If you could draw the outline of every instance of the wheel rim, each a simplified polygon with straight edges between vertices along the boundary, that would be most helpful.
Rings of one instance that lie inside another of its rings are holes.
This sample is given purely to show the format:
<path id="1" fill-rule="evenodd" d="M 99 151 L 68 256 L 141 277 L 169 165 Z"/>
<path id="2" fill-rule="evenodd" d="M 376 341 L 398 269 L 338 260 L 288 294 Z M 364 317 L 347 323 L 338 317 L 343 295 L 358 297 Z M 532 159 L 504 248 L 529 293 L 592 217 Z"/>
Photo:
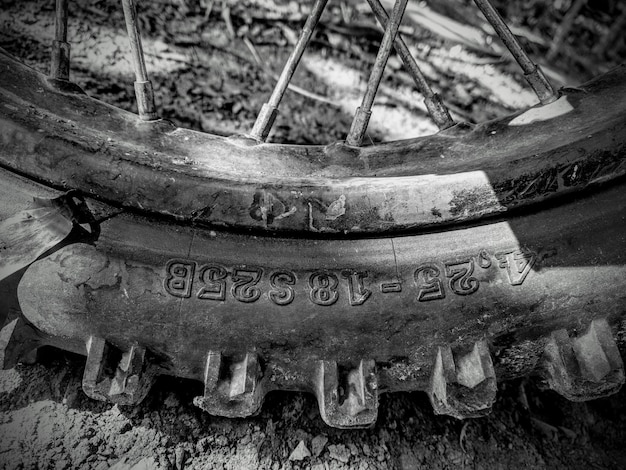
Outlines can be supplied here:
<path id="1" fill-rule="evenodd" d="M 457 126 L 434 136 L 362 148 L 339 143 L 326 146 L 289 146 L 274 144 L 257 144 L 245 138 L 225 138 L 179 129 L 166 122 L 142 123 L 135 116 L 82 95 L 58 92 L 42 76 L 3 54 L 2 66 L 9 70 L 0 80 L 8 92 L 5 119 L 11 122 L 1 163 L 37 179 L 44 175 L 47 183 L 92 194 L 115 205 L 172 217 L 179 220 L 242 229 L 340 234 L 359 233 L 368 234 L 402 232 L 476 220 L 550 199 L 622 176 L 626 170 L 622 157 L 626 143 L 624 102 L 615 96 L 626 96 L 625 66 L 570 93 L 566 91 L 555 103 L 474 127 Z M 37 103 L 37 113 L 48 118 L 44 121 L 30 114 L 22 115 L 11 110 L 25 106 L 11 95 Z M 43 156 L 35 160 L 22 153 L 25 135 Z M 85 134 L 82 142 L 66 137 L 79 122 Z M 69 176 L 65 165 L 76 168 Z"/>

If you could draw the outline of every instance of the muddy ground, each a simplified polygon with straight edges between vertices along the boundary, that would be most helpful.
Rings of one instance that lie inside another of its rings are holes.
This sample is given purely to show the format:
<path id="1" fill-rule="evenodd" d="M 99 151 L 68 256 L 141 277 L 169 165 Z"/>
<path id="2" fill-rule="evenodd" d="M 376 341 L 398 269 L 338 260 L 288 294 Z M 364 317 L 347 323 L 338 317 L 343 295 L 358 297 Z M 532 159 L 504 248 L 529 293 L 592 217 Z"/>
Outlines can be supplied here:
<path id="1" fill-rule="evenodd" d="M 300 393 L 270 393 L 259 416 L 247 419 L 227 419 L 209 416 L 192 405 L 193 397 L 201 394 L 201 384 L 162 377 L 141 407 L 126 408 L 88 400 L 81 391 L 83 358 L 50 349 L 39 352 L 40 361 L 0 372 L 0 464 L 2 468 L 107 469 L 281 469 L 400 468 L 623 468 L 626 464 L 626 393 L 586 403 L 570 403 L 551 392 L 538 390 L 532 378 L 499 384 L 499 399 L 489 417 L 464 421 L 435 416 L 423 393 L 405 393 L 382 396 L 378 421 L 372 430 L 344 431 L 330 428 L 321 421 L 314 397 Z M 200 0 L 162 0 L 140 3 L 148 71 L 154 83 L 160 114 L 180 125 L 224 135 L 249 131 L 305 18 L 308 2 L 259 0 L 240 2 Z M 499 42 L 466 1 L 443 2 L 411 2 L 401 31 L 427 77 L 443 96 L 455 119 L 479 123 L 537 102 Z M 380 35 L 363 1 L 332 2 L 287 95 L 269 140 L 277 142 L 324 143 L 344 138 L 365 85 Z M 618 13 L 613 2 L 602 2 L 602 8 L 583 10 L 553 61 L 543 60 L 571 1 L 547 2 L 526 0 L 504 8 L 516 32 L 545 68 L 553 83 L 575 85 L 624 59 L 624 43 L 622 35 L 605 47 L 599 47 Z M 72 78 L 91 95 L 126 109 L 135 109 L 127 44 L 119 2 L 71 2 Z M 436 132 L 410 79 L 396 58 L 391 59 L 378 96 L 367 141 L 394 140 Z M 53 28 L 53 1 L 24 2 L 1 0 L 0 46 L 42 71 L 47 71 Z"/>

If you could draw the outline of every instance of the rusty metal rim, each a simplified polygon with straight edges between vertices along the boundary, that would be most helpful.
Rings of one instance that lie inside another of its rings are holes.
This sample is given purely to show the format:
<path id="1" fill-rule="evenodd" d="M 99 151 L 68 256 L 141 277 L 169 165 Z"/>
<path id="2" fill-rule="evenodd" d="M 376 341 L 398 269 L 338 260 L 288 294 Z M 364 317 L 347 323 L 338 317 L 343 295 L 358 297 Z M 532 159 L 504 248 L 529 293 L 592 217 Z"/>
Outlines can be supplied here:
<path id="1" fill-rule="evenodd" d="M 626 98 L 625 65 L 575 90 L 564 90 L 557 102 L 477 126 L 460 125 L 428 137 L 358 148 L 339 143 L 324 147 L 257 144 L 243 138 L 225 138 L 173 127 L 168 121 L 142 122 L 134 115 L 75 92 L 59 91 L 59 85 L 7 55 L 0 53 L 0 89 L 3 105 L 0 109 L 4 145 L 0 153 L 0 165 L 57 187 L 80 190 L 110 203 L 205 225 L 277 232 L 306 232 L 318 234 L 385 234 L 419 230 L 475 220 L 579 190 L 626 174 L 623 154 L 626 147 Z"/>

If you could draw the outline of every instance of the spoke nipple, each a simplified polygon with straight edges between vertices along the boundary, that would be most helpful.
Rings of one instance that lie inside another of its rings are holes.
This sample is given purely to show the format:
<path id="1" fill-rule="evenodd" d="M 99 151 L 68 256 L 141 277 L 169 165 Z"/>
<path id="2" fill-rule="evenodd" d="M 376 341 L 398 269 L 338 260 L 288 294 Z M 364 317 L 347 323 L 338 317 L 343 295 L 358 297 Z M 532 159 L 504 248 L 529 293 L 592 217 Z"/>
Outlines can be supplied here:
<path id="1" fill-rule="evenodd" d="M 441 98 L 438 94 L 434 93 L 434 94 L 425 98 L 424 102 L 429 113 L 440 130 L 443 130 L 451 127 L 455 125 L 454 121 L 451 117 Z"/>
<path id="2" fill-rule="evenodd" d="M 361 146 L 361 145 L 371 117 L 372 111 L 358 107 L 355 114 L 349 133 L 346 139 L 346 144 L 353 146 Z"/>
<path id="3" fill-rule="evenodd" d="M 50 78 L 67 81 L 69 80 L 70 58 L 70 44 L 66 41 L 54 40 L 52 46 Z"/>
<path id="4" fill-rule="evenodd" d="M 278 113 L 278 108 L 267 103 L 264 103 L 261 109 L 249 137 L 261 142 L 265 142 L 273 125 Z"/>
<path id="5" fill-rule="evenodd" d="M 542 105 L 548 104 L 555 101 L 558 97 L 553 88 L 539 66 L 535 65 L 534 70 L 524 75 L 527 81 L 537 95 Z"/>
<path id="6" fill-rule="evenodd" d="M 55 10 L 55 38 L 52 44 L 50 77 L 53 79 L 69 81 L 70 56 L 70 45 L 67 41 L 68 7 L 68 0 L 56 0 Z"/>
<path id="7" fill-rule="evenodd" d="M 149 121 L 158 119 L 158 115 L 156 111 L 153 88 L 151 82 L 149 81 L 135 81 L 134 84 L 138 107 L 139 118 L 145 121 Z"/>

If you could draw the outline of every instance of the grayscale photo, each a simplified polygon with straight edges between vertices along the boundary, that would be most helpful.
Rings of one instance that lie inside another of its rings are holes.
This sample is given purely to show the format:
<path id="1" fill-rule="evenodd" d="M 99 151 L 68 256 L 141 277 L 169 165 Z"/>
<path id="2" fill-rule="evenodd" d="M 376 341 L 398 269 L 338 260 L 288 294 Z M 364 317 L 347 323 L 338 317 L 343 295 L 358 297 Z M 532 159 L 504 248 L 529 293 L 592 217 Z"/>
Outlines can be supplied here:
<path id="1" fill-rule="evenodd" d="M 0 0 L 0 470 L 377 470 L 626 469 L 626 223 L 626 0 Z"/>

